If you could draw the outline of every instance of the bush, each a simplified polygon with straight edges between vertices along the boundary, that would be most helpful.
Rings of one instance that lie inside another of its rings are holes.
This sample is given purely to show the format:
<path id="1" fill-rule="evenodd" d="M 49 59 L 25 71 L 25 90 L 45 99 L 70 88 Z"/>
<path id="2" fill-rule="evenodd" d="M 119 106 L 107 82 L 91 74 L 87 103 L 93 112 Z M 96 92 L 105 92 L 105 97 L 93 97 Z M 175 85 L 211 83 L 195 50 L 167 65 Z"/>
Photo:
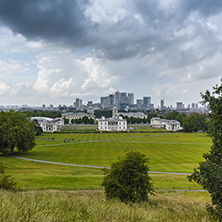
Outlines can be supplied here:
<path id="1" fill-rule="evenodd" d="M 9 175 L 6 175 L 5 172 L 5 168 L 2 162 L 0 162 L 0 189 L 15 191 L 18 191 L 21 190 L 17 187 L 17 183 L 16 183 L 14 178 Z"/>
<path id="2" fill-rule="evenodd" d="M 148 201 L 148 193 L 154 194 L 153 184 L 148 172 L 149 169 L 147 164 L 149 160 L 145 155 L 138 152 L 129 151 L 126 156 L 111 165 L 111 169 L 104 169 L 104 176 L 103 180 L 102 185 L 105 189 L 105 194 L 107 199 L 116 198 L 126 203 L 131 202 L 136 203 L 134 202 Z"/>

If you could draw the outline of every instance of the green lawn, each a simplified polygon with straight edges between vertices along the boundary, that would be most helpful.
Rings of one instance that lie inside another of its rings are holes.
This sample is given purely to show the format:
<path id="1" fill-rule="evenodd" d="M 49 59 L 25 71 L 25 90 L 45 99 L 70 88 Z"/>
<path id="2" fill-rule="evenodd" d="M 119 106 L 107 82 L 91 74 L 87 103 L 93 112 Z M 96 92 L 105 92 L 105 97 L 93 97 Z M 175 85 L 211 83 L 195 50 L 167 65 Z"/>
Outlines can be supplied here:
<path id="1" fill-rule="evenodd" d="M 210 149 L 211 140 L 205 133 L 153 133 L 149 134 L 141 133 L 114 133 L 70 134 L 44 134 L 36 139 L 37 146 L 31 152 L 25 153 L 16 153 L 16 155 L 34 159 L 46 160 L 50 161 L 66 163 L 82 164 L 108 167 L 120 157 L 124 155 L 127 149 L 140 151 L 145 154 L 150 158 L 150 170 L 154 171 L 177 172 L 192 173 L 194 167 L 197 167 L 199 162 L 202 160 L 202 155 Z M 15 177 L 21 187 L 27 189 L 96 189 L 101 189 L 102 173 L 101 169 L 86 168 L 39 163 L 15 159 L 11 157 L 6 157 L 1 159 L 8 166 L 8 172 Z M 174 187 L 180 187 L 185 189 L 191 187 L 199 187 L 194 183 L 188 183 L 186 176 L 158 174 L 151 174 L 155 187 L 166 189 Z M 66 143 L 63 141 L 68 138 L 70 141 Z"/>

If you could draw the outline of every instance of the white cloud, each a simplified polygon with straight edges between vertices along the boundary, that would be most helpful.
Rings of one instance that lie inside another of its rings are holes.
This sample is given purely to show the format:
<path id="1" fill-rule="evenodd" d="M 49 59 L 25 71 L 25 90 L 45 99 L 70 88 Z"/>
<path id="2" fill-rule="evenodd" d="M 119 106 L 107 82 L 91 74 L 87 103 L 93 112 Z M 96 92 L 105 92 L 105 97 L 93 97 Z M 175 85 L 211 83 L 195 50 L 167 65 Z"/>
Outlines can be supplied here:
<path id="1" fill-rule="evenodd" d="M 25 64 L 20 64 L 23 62 L 12 60 L 8 61 L 8 62 L 0 60 L 0 76 L 3 77 L 4 77 L 11 74 L 16 73 L 21 73 L 25 72 L 29 70 L 29 68 L 25 67 Z"/>
<path id="2" fill-rule="evenodd" d="M 124 0 L 114 0 L 110 1 L 102 0 L 91 0 L 90 2 L 91 4 L 86 8 L 85 13 L 86 17 L 87 17 L 93 22 L 102 24 L 107 23 L 109 24 L 116 23 L 121 20 L 124 19 L 129 12 L 126 9 L 126 7 L 128 3 Z"/>
<path id="3" fill-rule="evenodd" d="M 20 52 L 37 51 L 44 49 L 46 46 L 43 42 L 42 40 L 34 41 L 30 41 L 26 40 L 26 38 L 20 34 L 16 34 L 14 33 L 8 28 L 4 26 L 1 26 L 0 29 L 0 46 L 1 50 L 7 53 L 16 53 Z"/>
<path id="4" fill-rule="evenodd" d="M 53 94 L 53 96 L 69 96 L 70 94 L 77 85 L 73 78 L 71 78 L 67 80 L 63 78 L 61 79 L 54 84 L 51 88 L 52 89 L 50 89 Z"/>
<path id="5" fill-rule="evenodd" d="M 52 51 L 41 54 L 37 56 L 39 72 L 38 73 L 38 77 L 34 85 L 34 89 L 38 90 L 38 91 L 53 97 L 58 96 L 60 97 L 78 95 L 80 92 L 84 95 L 95 94 L 110 88 L 114 81 L 118 81 L 118 77 L 114 75 L 112 77 L 106 67 L 104 60 L 96 58 L 92 55 L 88 54 L 82 55 L 78 55 L 69 50 L 59 51 Z"/>
<path id="6" fill-rule="evenodd" d="M 6 95 L 11 93 L 11 87 L 5 83 L 1 82 L 0 83 L 0 96 Z"/>

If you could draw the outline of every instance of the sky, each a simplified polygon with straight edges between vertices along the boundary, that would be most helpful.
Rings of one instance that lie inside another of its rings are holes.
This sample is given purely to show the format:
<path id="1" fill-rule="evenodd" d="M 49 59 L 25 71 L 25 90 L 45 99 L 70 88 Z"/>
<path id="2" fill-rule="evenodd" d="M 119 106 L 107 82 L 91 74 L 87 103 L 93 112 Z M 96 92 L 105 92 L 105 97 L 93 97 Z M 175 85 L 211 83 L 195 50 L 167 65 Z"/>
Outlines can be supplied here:
<path id="1" fill-rule="evenodd" d="M 220 83 L 222 71 L 222 0 L 99 0 L 0 0 L 0 105 L 40 105 L 72 105 L 76 98 L 81 98 L 85 104 L 89 101 L 99 102 L 101 96 L 106 96 L 118 90 L 121 92 L 134 93 L 135 100 L 150 95 L 155 106 L 160 106 L 160 100 L 165 98 L 165 106 L 176 106 L 176 102 L 181 102 L 185 104 L 201 101 L 200 93 L 205 91 Z"/>

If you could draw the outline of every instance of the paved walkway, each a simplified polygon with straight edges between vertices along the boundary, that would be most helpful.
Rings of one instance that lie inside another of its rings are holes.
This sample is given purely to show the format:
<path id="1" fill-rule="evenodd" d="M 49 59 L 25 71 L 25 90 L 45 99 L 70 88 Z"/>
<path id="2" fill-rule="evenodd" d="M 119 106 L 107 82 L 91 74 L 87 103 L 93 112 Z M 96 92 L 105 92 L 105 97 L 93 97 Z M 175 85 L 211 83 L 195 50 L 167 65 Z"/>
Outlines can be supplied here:
<path id="1" fill-rule="evenodd" d="M 87 165 L 74 164 L 68 163 L 64 163 L 48 161 L 32 159 L 21 157 L 15 156 L 11 156 L 18 159 L 20 159 L 30 161 L 43 163 L 52 164 L 62 165 L 71 166 L 83 167 L 94 168 L 98 168 L 102 169 L 105 168 L 110 169 L 110 167 L 97 166 Z M 153 171 L 149 171 L 149 173 L 160 174 L 165 174 L 182 175 L 190 175 L 189 173 L 185 173 L 173 172 L 167 172 Z"/>

